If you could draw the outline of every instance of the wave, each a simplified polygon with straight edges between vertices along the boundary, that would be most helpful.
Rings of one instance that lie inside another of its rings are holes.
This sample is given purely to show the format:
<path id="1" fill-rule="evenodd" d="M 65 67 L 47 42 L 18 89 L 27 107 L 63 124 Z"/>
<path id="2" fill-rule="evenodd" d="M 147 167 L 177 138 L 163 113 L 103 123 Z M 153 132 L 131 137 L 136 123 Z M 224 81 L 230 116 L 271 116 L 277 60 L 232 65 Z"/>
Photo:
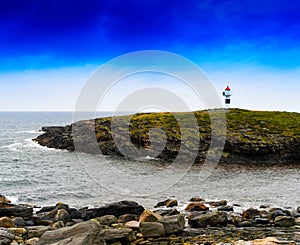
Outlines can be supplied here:
<path id="1" fill-rule="evenodd" d="M 24 133 L 31 134 L 41 134 L 41 131 L 39 130 L 26 130 L 24 131 L 18 131 L 14 133 L 19 134 Z"/>

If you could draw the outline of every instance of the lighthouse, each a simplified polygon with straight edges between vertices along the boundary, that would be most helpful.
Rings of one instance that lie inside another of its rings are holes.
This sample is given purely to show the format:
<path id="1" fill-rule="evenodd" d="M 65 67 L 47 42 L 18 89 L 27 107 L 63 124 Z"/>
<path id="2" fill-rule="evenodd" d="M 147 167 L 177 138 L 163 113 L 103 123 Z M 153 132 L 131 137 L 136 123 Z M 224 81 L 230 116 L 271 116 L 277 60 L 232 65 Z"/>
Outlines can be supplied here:
<path id="1" fill-rule="evenodd" d="M 232 95 L 232 93 L 230 88 L 227 84 L 227 87 L 226 87 L 224 92 L 222 93 L 225 98 L 225 103 L 226 109 L 229 109 L 230 102 L 230 98 Z"/>

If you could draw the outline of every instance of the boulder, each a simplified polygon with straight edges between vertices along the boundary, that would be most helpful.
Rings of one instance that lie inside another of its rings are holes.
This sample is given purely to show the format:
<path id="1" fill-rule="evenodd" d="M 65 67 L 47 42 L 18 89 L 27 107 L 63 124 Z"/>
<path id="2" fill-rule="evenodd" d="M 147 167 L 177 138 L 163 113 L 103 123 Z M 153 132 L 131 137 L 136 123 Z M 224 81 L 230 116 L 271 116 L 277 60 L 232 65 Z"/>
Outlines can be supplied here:
<path id="1" fill-rule="evenodd" d="M 140 223 L 140 222 L 133 220 L 125 223 L 125 227 L 133 229 L 139 229 Z"/>
<path id="2" fill-rule="evenodd" d="M 28 233 L 28 237 L 29 239 L 35 237 L 41 237 L 46 231 L 51 230 L 52 230 L 52 228 L 48 226 L 30 226 L 32 227 L 27 227 Z"/>
<path id="3" fill-rule="evenodd" d="M 260 211 L 256 209 L 252 208 L 250 208 L 248 209 L 244 211 L 243 210 L 242 217 L 245 219 L 252 219 L 256 217 L 260 217 Z"/>
<path id="4" fill-rule="evenodd" d="M 99 217 L 106 215 L 113 215 L 117 217 L 118 217 L 125 214 L 129 214 L 140 215 L 144 210 L 144 208 L 140 205 L 133 201 L 122 201 L 113 203 L 110 204 L 99 208 L 85 209 L 80 209 L 79 212 L 82 219 L 87 220 L 94 218 Z"/>
<path id="5" fill-rule="evenodd" d="M 153 212 L 162 216 L 168 216 L 180 214 L 180 212 L 175 208 L 171 209 L 162 209 L 156 210 Z"/>
<path id="6" fill-rule="evenodd" d="M 224 206 L 219 206 L 217 209 L 217 210 L 222 211 L 230 212 L 234 211 L 233 206 L 231 205 L 226 205 Z"/>
<path id="7" fill-rule="evenodd" d="M 138 215 L 130 214 L 126 214 L 119 216 L 119 217 L 117 221 L 119 223 L 126 223 L 130 221 L 135 221 L 133 220 L 137 221 L 139 220 L 139 216 Z"/>
<path id="8" fill-rule="evenodd" d="M 65 224 L 71 220 L 71 217 L 67 210 L 63 209 L 60 209 L 56 211 L 55 218 L 54 216 L 55 221 L 61 221 Z"/>
<path id="9" fill-rule="evenodd" d="M 104 229 L 100 231 L 97 235 L 96 240 L 94 240 L 94 244 L 99 244 L 98 243 L 96 243 L 98 236 L 98 239 L 102 240 L 103 239 L 106 243 L 110 244 L 115 242 L 119 242 L 122 244 L 129 244 L 136 239 L 132 230 L 133 229 L 127 228 L 114 229 L 110 228 L 111 229 Z"/>
<path id="10" fill-rule="evenodd" d="M 90 221 L 86 221 L 86 222 L 79 223 L 74 225 L 75 226 L 61 228 L 56 230 L 47 231 L 44 233 L 36 244 L 37 245 L 48 245 L 52 244 L 67 245 L 86 245 L 99 244 L 104 244 L 104 240 L 100 242 L 99 238 L 99 243 L 93 243 L 93 238 L 94 240 L 97 233 L 103 229 L 95 222 Z"/>
<path id="11" fill-rule="evenodd" d="M 14 240 L 15 236 L 9 229 L 5 228 L 0 228 L 0 245 L 8 245 Z"/>
<path id="12" fill-rule="evenodd" d="M 25 245 L 36 245 L 37 241 L 38 243 L 39 238 L 37 237 L 33 237 L 35 238 L 31 238 L 26 241 Z"/>
<path id="13" fill-rule="evenodd" d="M 112 226 L 110 225 L 117 223 L 117 218 L 113 215 L 106 215 L 104 216 L 95 218 L 96 221 L 99 222 L 100 225 Z"/>
<path id="14" fill-rule="evenodd" d="M 23 218 L 21 217 L 15 217 L 14 219 L 13 217 L 13 221 L 15 225 L 15 226 L 20 228 L 21 227 L 25 227 L 26 224 Z"/>
<path id="15" fill-rule="evenodd" d="M 287 213 L 285 212 L 281 209 L 277 209 L 272 211 L 267 215 L 267 218 L 270 220 L 274 220 L 276 217 L 281 216 L 287 216 Z"/>
<path id="16" fill-rule="evenodd" d="M 295 219 L 295 225 L 300 226 L 300 217 L 299 217 Z"/>
<path id="17" fill-rule="evenodd" d="M 189 203 L 185 209 L 185 210 L 189 212 L 198 211 L 206 211 L 210 209 L 208 207 L 203 204 L 205 203 L 199 202 L 192 202 L 190 203 Z"/>
<path id="18" fill-rule="evenodd" d="M 140 231 L 142 234 L 144 238 L 159 237 L 161 237 L 165 235 L 164 226 L 162 223 L 156 222 L 143 222 L 141 223 L 140 224 Z"/>
<path id="19" fill-rule="evenodd" d="M 5 197 L 5 196 L 0 194 L 0 203 L 11 203 L 11 201 Z"/>
<path id="20" fill-rule="evenodd" d="M 180 232 L 184 230 L 185 226 L 185 220 L 183 215 L 182 214 L 178 214 L 180 215 L 166 216 L 164 217 L 159 220 L 159 223 L 163 224 L 165 233 L 166 234 L 168 235 Z"/>
<path id="21" fill-rule="evenodd" d="M 210 226 L 214 227 L 217 226 L 226 226 L 228 222 L 227 213 L 222 211 L 215 211 L 213 212 L 212 212 L 200 215 L 195 217 L 189 218 L 189 224 L 194 228 L 200 228 Z"/>
<path id="22" fill-rule="evenodd" d="M 24 228 L 9 228 L 10 231 L 16 236 L 22 237 L 23 236 L 27 234 L 27 230 Z"/>
<path id="23" fill-rule="evenodd" d="M 140 222 L 155 222 L 161 219 L 162 217 L 162 216 L 147 209 L 145 210 L 144 211 L 140 216 L 139 221 Z"/>
<path id="24" fill-rule="evenodd" d="M 192 198 L 188 201 L 193 202 L 202 202 L 206 200 L 200 197 L 194 197 Z"/>
<path id="25" fill-rule="evenodd" d="M 155 205 L 155 208 L 164 206 L 168 207 L 171 207 L 178 206 L 178 201 L 175 199 L 166 199 L 166 200 L 159 202 Z"/>
<path id="26" fill-rule="evenodd" d="M 300 207 L 297 207 L 296 210 L 299 214 L 300 212 Z"/>
<path id="27" fill-rule="evenodd" d="M 290 227 L 294 225 L 295 223 L 295 218 L 290 216 L 279 216 L 275 218 L 274 222 L 275 226 L 286 227 Z"/>
<path id="28" fill-rule="evenodd" d="M 0 220 L 0 227 L 7 228 L 15 227 L 15 224 L 14 223 L 10 218 L 6 217 L 1 217 Z"/>
<path id="29" fill-rule="evenodd" d="M 215 207 L 222 206 L 226 206 L 227 205 L 227 201 L 225 200 L 222 200 L 218 201 L 213 201 L 205 202 L 211 206 Z"/>
<path id="30" fill-rule="evenodd" d="M 9 217 L 13 216 L 16 217 L 31 217 L 33 213 L 33 209 L 32 207 L 28 207 L 22 206 L 18 205 L 20 206 L 12 206 L 8 207 L 0 208 L 0 217 L 6 216 Z"/>

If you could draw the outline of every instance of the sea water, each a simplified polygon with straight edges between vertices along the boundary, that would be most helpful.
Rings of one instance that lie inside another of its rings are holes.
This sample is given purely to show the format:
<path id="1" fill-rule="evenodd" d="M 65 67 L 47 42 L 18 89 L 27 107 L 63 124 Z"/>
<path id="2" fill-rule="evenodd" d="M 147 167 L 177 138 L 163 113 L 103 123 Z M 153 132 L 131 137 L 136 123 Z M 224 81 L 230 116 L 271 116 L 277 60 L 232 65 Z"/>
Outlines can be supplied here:
<path id="1" fill-rule="evenodd" d="M 150 209 L 157 202 L 170 197 L 176 198 L 182 203 L 187 202 L 191 197 L 199 196 L 208 200 L 216 200 L 225 199 L 232 204 L 236 203 L 246 207 L 256 207 L 262 204 L 268 204 L 272 206 L 288 206 L 295 207 L 300 206 L 300 164 L 218 164 L 206 179 L 201 179 L 201 166 L 189 168 L 184 173 L 175 171 L 171 173 L 167 171 L 168 165 L 152 158 L 146 158 L 138 160 L 115 158 L 99 155 L 92 155 L 53 149 L 42 147 L 31 140 L 43 132 L 39 131 L 42 126 L 61 126 L 72 123 L 72 112 L 0 112 L 0 193 L 6 196 L 16 203 L 33 203 L 37 205 L 53 205 L 59 201 L 65 202 L 74 207 L 93 206 L 99 206 L 110 202 L 128 199 L 137 201 Z M 103 113 L 99 115 L 107 116 Z"/>

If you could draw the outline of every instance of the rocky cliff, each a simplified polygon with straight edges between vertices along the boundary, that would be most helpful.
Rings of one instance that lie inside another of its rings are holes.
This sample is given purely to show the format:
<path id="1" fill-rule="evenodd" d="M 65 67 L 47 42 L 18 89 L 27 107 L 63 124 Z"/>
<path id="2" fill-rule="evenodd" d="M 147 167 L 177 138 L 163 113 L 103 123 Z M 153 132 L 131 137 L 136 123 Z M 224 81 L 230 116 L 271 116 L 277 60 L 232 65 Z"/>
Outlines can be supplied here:
<path id="1" fill-rule="evenodd" d="M 59 149 L 73 150 L 89 153 L 99 153 L 99 148 L 104 155 L 119 156 L 125 156 L 118 149 L 126 147 L 129 156 L 132 150 L 131 143 L 136 147 L 142 149 L 151 153 L 153 144 L 166 141 L 162 151 L 157 157 L 166 161 L 171 161 L 175 159 L 179 152 L 183 155 L 189 156 L 192 142 L 195 136 L 192 129 L 193 125 L 189 121 L 190 113 L 176 113 L 175 118 L 173 113 L 147 113 L 130 116 L 100 118 L 93 120 L 80 121 L 63 127 L 42 127 L 43 134 L 33 140 L 43 146 Z M 253 111 L 238 109 L 230 109 L 226 114 L 226 137 L 224 149 L 221 159 L 224 162 L 248 162 L 252 163 L 261 162 L 300 162 L 300 114 L 287 112 Z M 195 111 L 194 114 L 198 124 L 197 136 L 200 141 L 197 156 L 195 162 L 198 163 L 204 160 L 213 138 L 212 135 L 211 118 L 207 111 Z M 115 142 L 116 131 L 112 129 L 112 121 L 117 119 L 123 121 L 129 120 L 129 129 L 125 127 L 119 127 L 117 131 L 119 132 L 117 145 Z M 185 122 L 183 127 L 179 127 L 178 118 Z M 182 141 L 181 137 L 183 130 L 185 133 L 185 142 Z M 161 129 L 157 131 L 150 131 L 154 128 Z M 216 138 L 221 142 L 223 140 Z"/>

